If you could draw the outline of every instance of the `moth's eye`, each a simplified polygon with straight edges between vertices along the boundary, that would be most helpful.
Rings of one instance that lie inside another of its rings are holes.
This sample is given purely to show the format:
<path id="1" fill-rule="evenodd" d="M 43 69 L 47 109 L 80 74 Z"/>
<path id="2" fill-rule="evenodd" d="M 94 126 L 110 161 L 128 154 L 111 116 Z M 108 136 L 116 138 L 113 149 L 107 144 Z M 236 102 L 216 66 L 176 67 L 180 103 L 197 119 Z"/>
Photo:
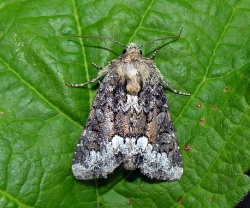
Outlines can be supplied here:
<path id="1" fill-rule="evenodd" d="M 127 52 L 125 48 L 122 53 L 125 54 Z"/>
<path id="2" fill-rule="evenodd" d="M 142 51 L 140 49 L 140 53 L 142 56 Z"/>

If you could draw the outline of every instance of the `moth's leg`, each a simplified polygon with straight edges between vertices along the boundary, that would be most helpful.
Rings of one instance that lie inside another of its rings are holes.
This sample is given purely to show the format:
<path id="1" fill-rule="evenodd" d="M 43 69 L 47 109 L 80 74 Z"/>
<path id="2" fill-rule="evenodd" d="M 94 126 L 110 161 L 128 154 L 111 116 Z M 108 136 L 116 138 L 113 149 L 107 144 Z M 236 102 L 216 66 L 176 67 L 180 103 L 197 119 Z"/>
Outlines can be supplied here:
<path id="1" fill-rule="evenodd" d="M 99 66 L 94 63 L 91 64 L 98 69 L 102 70 L 103 68 L 103 66 Z"/>
<path id="2" fill-rule="evenodd" d="M 109 70 L 110 69 L 108 65 L 107 67 L 99 67 L 103 70 L 99 71 L 98 76 L 93 79 L 87 82 L 79 84 L 66 83 L 64 84 L 65 86 L 74 87 L 83 87 L 88 84 L 95 82 L 102 78 Z"/>
<path id="3" fill-rule="evenodd" d="M 177 94 L 181 95 L 190 96 L 190 94 L 189 93 L 181 92 L 173 88 L 166 83 L 164 83 L 164 87 L 168 89 L 174 93 Z"/>
<path id="4" fill-rule="evenodd" d="M 66 83 L 64 84 L 65 86 L 74 87 L 83 87 L 88 84 L 98 81 L 102 76 L 100 76 L 98 75 L 97 77 L 87 82 L 79 84 Z"/>
<path id="5" fill-rule="evenodd" d="M 177 90 L 172 87 L 167 83 L 166 82 L 164 79 L 164 78 L 158 68 L 155 66 L 155 72 L 156 72 L 158 77 L 160 78 L 161 82 L 164 87 L 165 88 L 169 89 L 171 91 L 176 94 L 188 96 L 191 94 L 187 93 L 181 92 Z"/>

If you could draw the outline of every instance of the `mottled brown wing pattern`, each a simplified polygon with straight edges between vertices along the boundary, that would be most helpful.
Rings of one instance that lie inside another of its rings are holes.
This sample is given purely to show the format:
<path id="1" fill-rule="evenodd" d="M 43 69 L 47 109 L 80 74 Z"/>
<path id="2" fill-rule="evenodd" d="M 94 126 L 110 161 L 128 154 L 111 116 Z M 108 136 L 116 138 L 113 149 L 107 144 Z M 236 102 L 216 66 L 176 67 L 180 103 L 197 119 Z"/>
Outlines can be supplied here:
<path id="1" fill-rule="evenodd" d="M 84 130 L 78 143 L 73 161 L 72 168 L 73 175 L 78 179 L 83 180 L 106 177 L 111 172 L 122 163 L 127 170 L 132 170 L 139 168 L 142 173 L 152 179 L 163 180 L 176 180 L 180 178 L 183 172 L 180 150 L 174 130 L 170 115 L 164 90 L 165 83 L 159 71 L 151 60 L 142 56 L 140 52 L 140 48 L 132 42 L 126 49 L 125 53 L 120 57 L 110 62 L 107 66 L 103 68 L 98 77 L 106 75 L 101 83 Z M 176 91 L 167 85 L 170 89 L 176 93 L 184 95 L 190 95 Z M 69 86 L 83 86 L 83 84 Z"/>
<path id="2" fill-rule="evenodd" d="M 110 76 L 109 73 L 103 80 L 98 91 L 87 121 L 85 128 L 77 145 L 72 165 L 72 170 L 73 174 L 76 178 L 81 180 L 85 180 L 104 177 L 105 179 L 109 173 L 113 172 L 113 170 L 121 164 L 122 160 L 120 155 L 114 153 L 112 145 L 112 139 L 115 134 L 115 128 L 114 119 L 115 115 L 114 109 L 114 105 L 117 101 L 117 96 L 114 96 L 116 81 L 113 77 L 111 72 Z"/>

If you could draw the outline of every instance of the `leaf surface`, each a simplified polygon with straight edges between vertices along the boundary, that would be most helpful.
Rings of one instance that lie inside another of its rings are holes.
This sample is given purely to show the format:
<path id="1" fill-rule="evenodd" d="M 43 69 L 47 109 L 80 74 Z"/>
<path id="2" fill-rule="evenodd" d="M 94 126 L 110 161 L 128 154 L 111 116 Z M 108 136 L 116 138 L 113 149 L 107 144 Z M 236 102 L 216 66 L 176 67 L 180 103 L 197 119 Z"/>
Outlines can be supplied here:
<path id="1" fill-rule="evenodd" d="M 249 170 L 250 158 L 250 104 L 250 86 L 249 82 L 250 72 L 250 6 L 248 0 L 236 1 L 152 1 L 148 0 L 142 1 L 58 1 L 23 1 L 0 1 L 0 171 L 0 207 L 90 207 L 234 207 L 250 189 L 250 179 L 245 173 Z M 164 41 L 151 44 L 143 47 L 143 53 L 148 56 L 158 47 L 162 47 L 154 60 L 168 83 L 177 90 L 192 93 L 189 97 L 176 95 L 166 90 L 170 110 L 181 149 L 184 166 L 184 174 L 181 180 L 173 182 L 162 182 L 152 181 L 141 175 L 139 171 L 129 172 L 120 167 L 106 179 L 80 182 L 74 179 L 71 173 L 71 163 L 75 148 L 87 118 L 99 84 L 90 85 L 82 89 L 67 88 L 63 83 L 83 83 L 97 76 L 98 70 L 91 65 L 92 62 L 103 66 L 121 54 L 123 48 L 112 42 L 89 39 L 76 39 L 74 35 L 95 35 L 111 38 L 126 44 L 134 41 L 139 45 L 154 39 L 177 34 L 182 27 L 184 28 L 181 38 L 175 41 Z"/>

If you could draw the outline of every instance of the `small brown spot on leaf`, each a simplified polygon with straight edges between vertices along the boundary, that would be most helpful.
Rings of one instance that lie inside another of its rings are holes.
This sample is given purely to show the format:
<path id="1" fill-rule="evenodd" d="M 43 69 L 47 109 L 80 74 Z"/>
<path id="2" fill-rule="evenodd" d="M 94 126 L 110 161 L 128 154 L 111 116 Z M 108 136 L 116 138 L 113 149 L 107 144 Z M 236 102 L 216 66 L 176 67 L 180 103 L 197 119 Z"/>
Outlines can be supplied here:
<path id="1" fill-rule="evenodd" d="M 206 122 L 204 118 L 202 119 L 200 119 L 199 122 L 201 125 L 204 125 Z"/>
<path id="2" fill-rule="evenodd" d="M 182 197 L 179 197 L 178 199 L 178 203 L 181 204 L 182 204 Z"/>
<path id="3" fill-rule="evenodd" d="M 217 110 L 218 107 L 215 105 L 213 105 L 212 108 L 213 110 Z"/>
<path id="4" fill-rule="evenodd" d="M 191 150 L 191 146 L 189 145 L 185 145 L 184 148 L 185 151 L 187 151 Z"/>
<path id="5" fill-rule="evenodd" d="M 203 105 L 200 103 L 198 103 L 196 104 L 197 108 L 202 108 Z"/>
<path id="6" fill-rule="evenodd" d="M 130 199 L 128 199 L 128 204 L 131 205 L 132 205 L 132 200 Z"/>
<path id="7" fill-rule="evenodd" d="M 225 89 L 226 92 L 230 91 L 230 87 L 228 86 L 226 86 Z"/>

